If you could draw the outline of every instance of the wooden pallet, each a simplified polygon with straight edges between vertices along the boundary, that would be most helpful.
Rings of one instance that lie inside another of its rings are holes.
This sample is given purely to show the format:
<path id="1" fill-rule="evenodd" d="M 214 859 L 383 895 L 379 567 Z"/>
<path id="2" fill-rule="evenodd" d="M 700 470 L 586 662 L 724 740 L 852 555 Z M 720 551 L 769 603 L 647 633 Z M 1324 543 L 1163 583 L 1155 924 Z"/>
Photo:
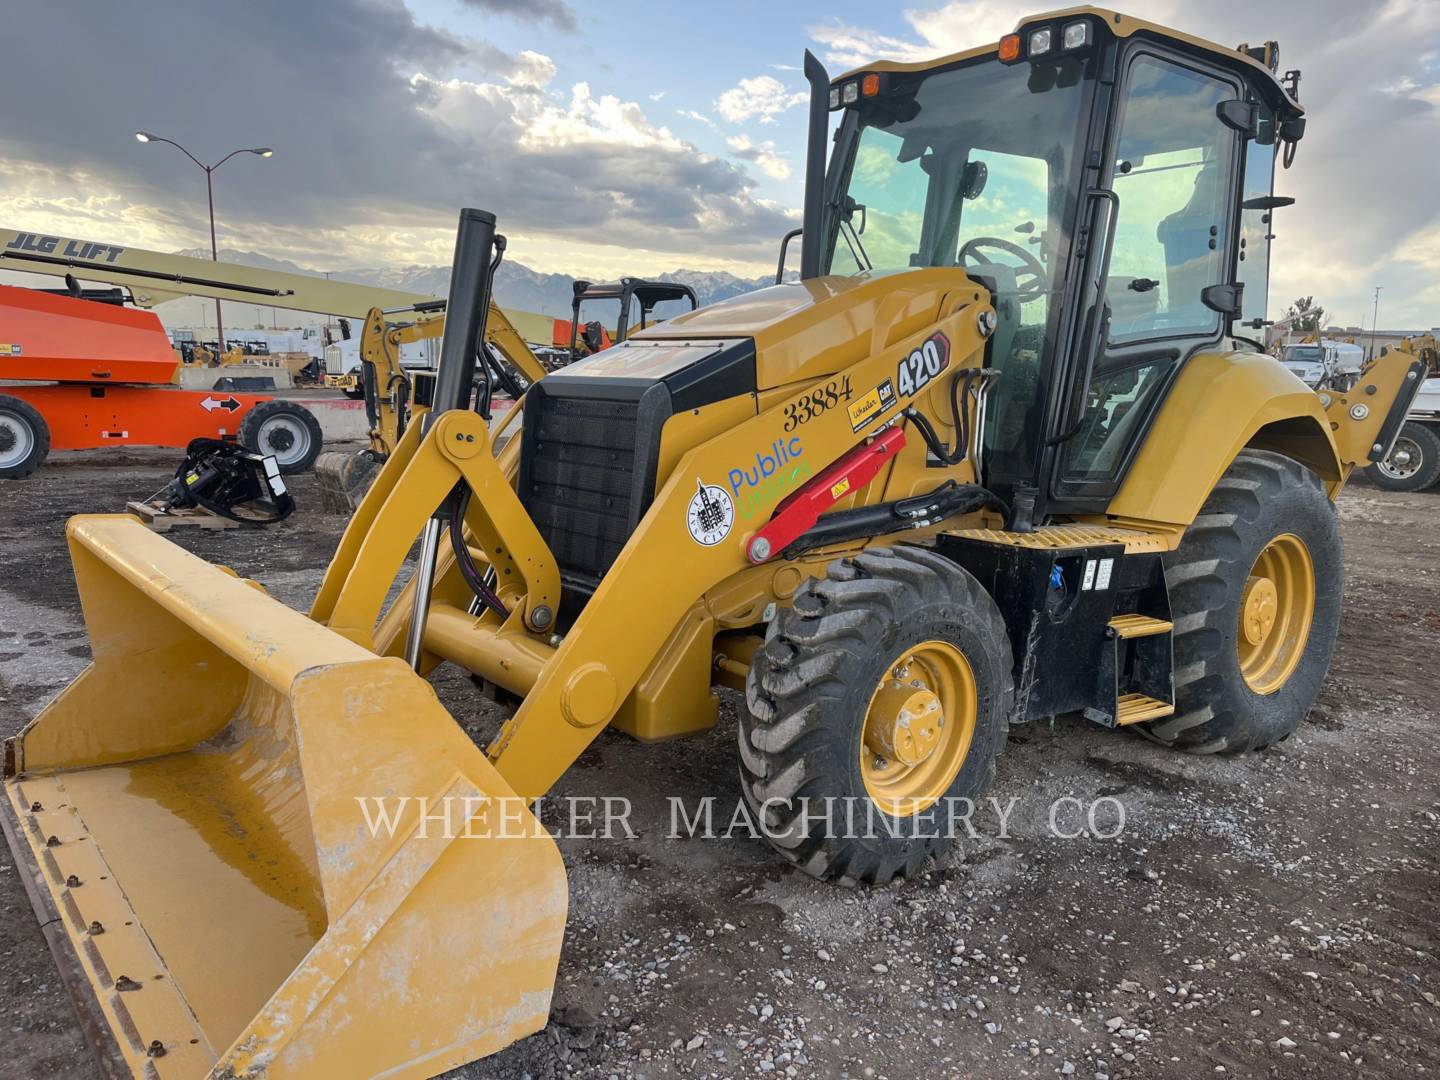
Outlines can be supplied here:
<path id="1" fill-rule="evenodd" d="M 153 530 L 162 534 L 176 527 L 188 526 L 215 531 L 221 531 L 242 528 L 242 523 L 219 516 L 201 508 L 181 508 L 165 511 L 141 502 L 130 501 L 126 505 L 126 510 L 138 516 Z"/>

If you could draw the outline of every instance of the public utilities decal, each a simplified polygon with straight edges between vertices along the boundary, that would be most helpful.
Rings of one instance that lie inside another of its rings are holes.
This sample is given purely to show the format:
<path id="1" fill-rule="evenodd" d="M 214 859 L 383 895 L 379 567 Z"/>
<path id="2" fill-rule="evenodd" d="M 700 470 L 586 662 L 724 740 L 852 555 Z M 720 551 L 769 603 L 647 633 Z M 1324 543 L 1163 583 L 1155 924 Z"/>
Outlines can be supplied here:
<path id="1" fill-rule="evenodd" d="M 705 484 L 697 478 L 697 491 L 690 501 L 687 511 L 687 527 L 693 539 L 703 546 L 709 547 L 720 543 L 729 535 L 734 523 L 734 506 L 730 495 L 723 487 Z"/>
<path id="2" fill-rule="evenodd" d="M 725 486 L 708 484 L 697 478 L 697 489 L 687 508 L 687 527 L 693 539 L 704 546 L 713 546 L 723 541 L 729 534 L 737 517 L 747 519 L 767 517 L 784 498 L 813 475 L 813 469 L 805 457 L 805 447 L 799 435 L 777 439 L 765 450 L 756 452 L 751 460 L 728 470 Z"/>
<path id="3" fill-rule="evenodd" d="M 740 516 L 747 519 L 768 515 L 783 498 L 809 478 L 813 471 L 808 461 L 804 459 L 805 448 L 799 435 L 776 439 L 767 450 L 755 453 L 753 463 L 729 470 L 727 480 Z"/>

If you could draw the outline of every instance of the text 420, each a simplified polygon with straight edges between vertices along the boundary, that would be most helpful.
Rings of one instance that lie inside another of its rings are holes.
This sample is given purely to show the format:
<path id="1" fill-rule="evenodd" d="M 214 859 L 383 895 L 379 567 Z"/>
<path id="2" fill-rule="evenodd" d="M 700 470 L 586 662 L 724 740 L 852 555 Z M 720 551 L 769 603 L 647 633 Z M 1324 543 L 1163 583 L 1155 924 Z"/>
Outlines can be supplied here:
<path id="1" fill-rule="evenodd" d="M 899 394 L 903 397 L 911 397 L 924 388 L 948 366 L 950 351 L 948 339 L 944 334 L 937 332 L 898 362 L 896 382 Z"/>

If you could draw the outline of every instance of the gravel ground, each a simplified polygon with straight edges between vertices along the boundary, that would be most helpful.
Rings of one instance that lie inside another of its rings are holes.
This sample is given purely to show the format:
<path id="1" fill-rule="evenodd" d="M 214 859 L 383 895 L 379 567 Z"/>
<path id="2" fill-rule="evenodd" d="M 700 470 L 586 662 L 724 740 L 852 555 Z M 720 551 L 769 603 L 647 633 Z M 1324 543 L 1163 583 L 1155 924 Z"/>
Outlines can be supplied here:
<path id="1" fill-rule="evenodd" d="M 1014 730 L 992 794 L 1007 817 L 983 807 L 972 820 L 979 834 L 917 880 L 886 890 L 849 890 L 817 883 L 787 868 L 742 827 L 716 839 L 672 839 L 670 795 L 693 809 L 712 796 L 714 829 L 724 834 L 739 797 L 733 755 L 736 696 L 726 695 L 718 728 L 699 738 L 650 748 L 606 732 L 559 783 L 555 795 L 628 798 L 630 838 L 562 841 L 571 889 L 569 928 L 548 1030 L 454 1075 L 467 1077 L 578 1076 L 976 1077 L 1421 1076 L 1440 1072 L 1440 965 L 1436 965 L 1440 718 L 1435 642 L 1440 631 L 1440 493 L 1398 496 L 1356 482 L 1339 502 L 1347 552 L 1347 602 L 1333 667 L 1318 704 L 1294 738 L 1265 753 L 1223 760 L 1185 757 L 1074 718 Z M 0 520 L 0 734 L 12 734 L 85 664 L 88 652 L 61 529 L 70 513 L 118 509 L 164 484 L 173 455 L 132 451 L 121 456 L 57 455 L 35 479 L 3 487 Z M 78 1079 L 95 1075 L 8 851 L 0 854 L 0 1076 Z M 312 478 L 294 484 L 302 510 L 284 527 L 246 533 L 171 533 L 184 546 L 264 582 L 285 603 L 306 605 L 344 523 L 320 514 Z M 456 718 L 484 741 L 501 717 L 458 672 L 442 668 L 435 685 Z M 1074 833 L 1092 805 L 1097 835 L 1054 836 L 1049 810 L 1061 798 L 1059 826 Z"/>

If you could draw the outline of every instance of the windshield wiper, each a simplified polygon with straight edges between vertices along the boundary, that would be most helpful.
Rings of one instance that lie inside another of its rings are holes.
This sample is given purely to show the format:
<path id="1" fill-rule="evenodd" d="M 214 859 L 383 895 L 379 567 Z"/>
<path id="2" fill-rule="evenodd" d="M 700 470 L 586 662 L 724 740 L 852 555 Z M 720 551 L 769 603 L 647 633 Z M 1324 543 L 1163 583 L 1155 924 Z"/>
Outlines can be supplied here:
<path id="1" fill-rule="evenodd" d="M 859 204 L 855 203 L 854 199 L 847 195 L 841 204 L 832 204 L 833 209 L 840 211 L 839 220 L 843 236 L 852 256 L 861 272 L 873 269 L 873 263 L 869 258 L 859 234 L 852 222 L 854 213 Z"/>

